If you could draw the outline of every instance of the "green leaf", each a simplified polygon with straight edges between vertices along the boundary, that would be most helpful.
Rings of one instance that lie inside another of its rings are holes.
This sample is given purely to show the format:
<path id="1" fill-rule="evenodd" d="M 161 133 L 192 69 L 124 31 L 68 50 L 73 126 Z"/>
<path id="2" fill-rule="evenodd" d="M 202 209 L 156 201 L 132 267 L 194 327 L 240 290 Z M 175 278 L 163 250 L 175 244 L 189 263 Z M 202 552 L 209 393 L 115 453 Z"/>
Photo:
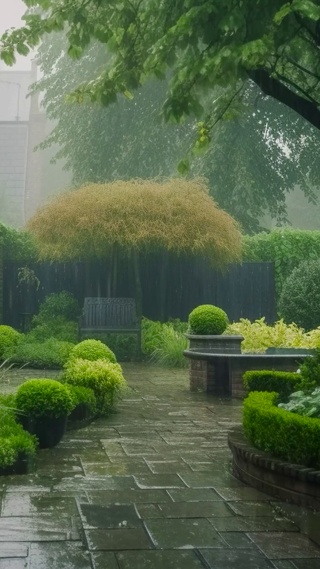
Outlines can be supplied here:
<path id="1" fill-rule="evenodd" d="M 132 100 L 134 99 L 134 95 L 130 92 L 131 91 L 125 90 L 123 94 L 124 94 L 124 95 L 127 99 Z"/>
<path id="2" fill-rule="evenodd" d="M 310 0 L 294 0 L 292 3 L 292 9 L 311 19 L 311 20 L 318 21 L 320 18 L 320 7 Z"/>
<path id="3" fill-rule="evenodd" d="M 286 16 L 293 12 L 292 4 L 288 2 L 289 3 L 284 4 L 281 8 L 275 15 L 273 19 L 274 23 L 278 25 L 280 25 Z"/>
<path id="4" fill-rule="evenodd" d="M 83 51 L 81 47 L 77 45 L 70 45 L 68 49 L 68 54 L 71 58 L 75 59 L 79 59 L 81 56 Z"/>
<path id="5" fill-rule="evenodd" d="M 16 61 L 13 50 L 9 49 L 3 49 L 0 53 L 0 58 L 4 61 L 6 65 L 11 66 L 16 62 Z"/>

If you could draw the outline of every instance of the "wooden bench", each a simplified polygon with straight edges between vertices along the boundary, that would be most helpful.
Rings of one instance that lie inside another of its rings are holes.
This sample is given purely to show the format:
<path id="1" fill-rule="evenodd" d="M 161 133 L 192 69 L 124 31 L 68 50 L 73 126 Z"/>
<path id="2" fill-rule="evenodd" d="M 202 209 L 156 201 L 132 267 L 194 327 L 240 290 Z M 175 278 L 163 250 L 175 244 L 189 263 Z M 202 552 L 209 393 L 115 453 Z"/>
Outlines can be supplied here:
<path id="1" fill-rule="evenodd" d="M 136 334 L 138 343 L 138 353 L 141 354 L 141 324 L 137 317 L 136 313 L 135 300 L 131 298 L 101 298 L 87 297 L 84 301 L 83 313 L 79 325 L 79 337 L 93 333 Z"/>

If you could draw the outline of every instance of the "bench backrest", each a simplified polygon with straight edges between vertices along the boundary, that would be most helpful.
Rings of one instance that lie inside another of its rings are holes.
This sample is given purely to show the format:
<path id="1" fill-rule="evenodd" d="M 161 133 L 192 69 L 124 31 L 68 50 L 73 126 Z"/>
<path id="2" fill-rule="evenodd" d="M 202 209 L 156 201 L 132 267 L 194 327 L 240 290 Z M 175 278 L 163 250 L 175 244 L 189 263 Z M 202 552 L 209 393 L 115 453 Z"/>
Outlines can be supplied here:
<path id="1" fill-rule="evenodd" d="M 100 328 L 113 329 L 111 328 L 136 329 L 140 328 L 137 320 L 135 304 L 135 300 L 131 298 L 101 298 L 87 297 L 84 301 L 84 305 L 82 323 L 82 327 L 95 329 L 96 328 Z"/>

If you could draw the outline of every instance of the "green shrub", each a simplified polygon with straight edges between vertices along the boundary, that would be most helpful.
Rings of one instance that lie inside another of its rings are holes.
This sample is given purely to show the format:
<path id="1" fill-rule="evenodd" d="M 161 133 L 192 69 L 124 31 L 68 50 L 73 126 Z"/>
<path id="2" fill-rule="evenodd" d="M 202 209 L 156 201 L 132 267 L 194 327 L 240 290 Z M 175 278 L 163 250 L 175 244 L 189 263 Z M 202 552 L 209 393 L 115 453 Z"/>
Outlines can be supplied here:
<path id="1" fill-rule="evenodd" d="M 297 414 L 306 416 L 311 417 L 315 417 L 320 418 L 320 388 L 316 388 L 309 396 L 302 391 L 296 391 L 290 395 L 288 403 L 279 403 L 278 407 Z"/>
<path id="2" fill-rule="evenodd" d="M 280 298 L 279 305 L 279 312 L 286 322 L 294 322 L 299 326 L 307 330 L 312 330 L 320 325 L 320 289 L 319 285 L 320 277 L 320 259 L 303 262 L 293 270 L 289 277 L 285 281 Z"/>
<path id="3" fill-rule="evenodd" d="M 27 365 L 30 367 L 44 369 L 61 369 L 68 359 L 74 344 L 64 342 L 51 338 L 42 343 L 34 342 L 28 342 L 28 336 L 25 336 L 24 340 L 14 348 L 6 351 L 4 356 L 16 364 Z"/>
<path id="4" fill-rule="evenodd" d="M 30 339 L 38 341 L 43 341 L 50 338 L 53 338 L 69 342 L 76 343 L 78 338 L 78 318 L 80 314 L 80 309 L 77 301 L 70 292 L 62 291 L 64 292 L 49 294 L 39 308 L 39 313 L 32 318 L 31 326 Z"/>
<path id="5" fill-rule="evenodd" d="M 67 320 L 61 316 L 52 318 L 35 326 L 27 335 L 27 342 L 42 342 L 48 339 L 54 338 L 61 341 L 68 342 L 76 344 L 78 340 L 78 326 L 77 322 Z"/>
<path id="6" fill-rule="evenodd" d="M 275 270 L 275 278 L 277 301 L 278 301 L 285 281 L 293 270 L 301 261 L 320 258 L 320 231 L 315 231 L 292 229 L 275 229 L 268 233 L 264 232 L 251 236 L 245 236 L 243 240 L 243 261 L 273 262 Z"/>
<path id="7" fill-rule="evenodd" d="M 305 358 L 303 362 L 300 366 L 301 380 L 300 388 L 303 390 L 310 390 L 320 385 L 320 350 L 316 350 L 314 356 Z"/>
<path id="8" fill-rule="evenodd" d="M 288 397 L 292 392 L 297 390 L 300 388 L 301 374 L 292 372 L 279 371 L 261 370 L 248 371 L 244 373 L 243 378 L 244 386 L 248 392 L 256 391 L 277 392 L 281 398 Z"/>
<path id="9" fill-rule="evenodd" d="M 303 417 L 277 407 L 278 394 L 265 392 L 251 392 L 244 402 L 243 421 L 244 431 L 250 442 L 256 447 L 278 458 L 309 467 L 320 468 L 320 449 L 319 445 L 320 435 L 320 420 L 315 418 Z"/>
<path id="10" fill-rule="evenodd" d="M 21 425 L 17 423 L 15 418 L 16 404 L 15 395 L 11 394 L 7 395 L 0 394 L 0 468 L 6 468 L 14 465 L 21 454 L 29 458 L 31 458 L 35 455 L 37 447 L 37 441 L 35 437 L 24 431 Z"/>
<path id="11" fill-rule="evenodd" d="M 65 384 L 71 396 L 73 404 L 73 410 L 80 405 L 86 405 L 90 413 L 90 415 L 94 416 L 96 412 L 97 404 L 96 398 L 94 392 L 91 388 L 88 388 L 77 385 Z"/>
<path id="12" fill-rule="evenodd" d="M 81 342 L 74 346 L 70 353 L 70 358 L 81 358 L 85 360 L 95 361 L 104 359 L 116 364 L 116 358 L 114 354 L 109 347 L 102 343 L 101 341 L 92 339 L 88 339 Z"/>
<path id="13" fill-rule="evenodd" d="M 59 381 L 47 379 L 30 379 L 23 383 L 18 389 L 16 395 L 16 404 L 17 410 L 30 418 L 38 418 L 46 416 L 54 417 L 58 417 L 69 414 L 73 407 L 73 401 L 70 392 L 66 386 L 62 385 Z"/>
<path id="14" fill-rule="evenodd" d="M 59 293 L 54 293 L 47 296 L 39 308 L 39 313 L 33 317 L 32 322 L 33 326 L 45 323 L 50 319 L 62 317 L 69 321 L 77 321 L 80 315 L 80 308 L 78 302 L 72 294 L 66 291 L 63 291 Z"/>
<path id="15" fill-rule="evenodd" d="M 97 410 L 99 414 L 107 414 L 114 404 L 116 396 L 125 385 L 125 381 L 123 377 L 121 368 L 119 364 L 111 362 L 105 359 L 99 359 L 95 361 L 71 358 L 65 366 L 65 371 L 63 377 L 64 381 L 72 385 L 87 387 L 93 390 L 97 400 Z"/>
<path id="16" fill-rule="evenodd" d="M 187 350 L 188 342 L 184 334 L 174 329 L 173 325 L 169 324 L 162 324 L 161 335 L 159 338 L 159 345 L 155 347 L 151 354 L 150 361 L 153 363 L 167 367 L 188 367 L 188 361 L 183 354 L 184 350 Z"/>
<path id="17" fill-rule="evenodd" d="M 18 332 L 13 328 L 9 326 L 5 325 L 0 325 L 0 360 L 5 358 L 4 353 L 5 355 L 6 350 L 14 348 L 16 346 L 23 336 L 22 334 Z"/>
<path id="18" fill-rule="evenodd" d="M 219 335 L 224 332 L 229 322 L 227 315 L 221 308 L 211 305 L 200 305 L 193 310 L 189 315 L 188 321 L 190 334 L 201 335 Z"/>

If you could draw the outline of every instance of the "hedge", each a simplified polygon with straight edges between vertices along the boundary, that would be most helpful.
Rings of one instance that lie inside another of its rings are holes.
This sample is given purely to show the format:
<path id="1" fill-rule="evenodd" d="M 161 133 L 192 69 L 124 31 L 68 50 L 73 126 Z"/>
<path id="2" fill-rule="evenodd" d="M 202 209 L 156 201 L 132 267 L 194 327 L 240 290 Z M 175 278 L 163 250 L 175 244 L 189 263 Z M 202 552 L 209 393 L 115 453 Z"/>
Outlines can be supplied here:
<path id="1" fill-rule="evenodd" d="M 243 381 L 245 389 L 249 392 L 257 391 L 260 392 L 277 392 L 281 398 L 287 398 L 292 392 L 300 390 L 301 374 L 292 372 L 265 370 L 246 371 L 243 376 Z"/>
<path id="2" fill-rule="evenodd" d="M 243 241 L 243 261 L 274 262 L 277 298 L 278 300 L 281 293 L 283 285 L 286 279 L 297 265 L 302 261 L 320 258 L 320 231 L 314 231 L 294 229 L 276 229 L 268 233 L 264 232 L 251 236 L 246 236 Z"/>
<path id="3" fill-rule="evenodd" d="M 320 468 L 320 419 L 306 417 L 295 414 L 277 407 L 278 394 L 265 392 L 251 392 L 244 402 L 244 408 L 243 423 L 245 435 L 255 447 L 269 453 L 273 456 L 293 463 L 315 468 Z"/>

